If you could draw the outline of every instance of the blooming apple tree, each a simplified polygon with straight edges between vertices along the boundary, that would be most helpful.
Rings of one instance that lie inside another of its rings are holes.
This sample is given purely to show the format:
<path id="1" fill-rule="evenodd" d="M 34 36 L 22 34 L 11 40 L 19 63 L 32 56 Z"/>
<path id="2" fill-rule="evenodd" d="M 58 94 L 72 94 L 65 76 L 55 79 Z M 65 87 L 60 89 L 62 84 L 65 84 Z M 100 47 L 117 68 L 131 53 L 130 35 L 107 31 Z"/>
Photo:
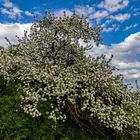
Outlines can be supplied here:
<path id="1" fill-rule="evenodd" d="M 123 83 L 122 79 L 123 79 L 122 75 L 113 75 L 113 71 L 115 68 L 109 64 L 110 60 L 106 60 L 104 55 L 94 58 L 88 57 L 85 55 L 85 51 L 93 47 L 87 43 L 92 39 L 98 45 L 101 41 L 100 35 L 101 27 L 95 27 L 90 25 L 85 18 L 79 16 L 74 13 L 70 16 L 67 16 L 65 12 L 63 17 L 55 17 L 52 13 L 48 13 L 42 20 L 36 20 L 32 27 L 29 35 L 27 35 L 25 31 L 25 36 L 21 39 L 19 39 L 19 43 L 11 46 L 11 49 L 7 50 L 0 49 L 0 75 L 8 80 L 19 81 L 17 89 L 23 90 L 25 94 L 21 96 L 21 107 L 24 112 L 34 117 L 40 117 L 41 115 L 48 114 L 48 117 L 56 122 L 60 121 L 64 122 L 68 119 L 72 119 L 82 128 L 97 128 L 99 131 L 104 132 L 104 127 L 109 128 L 117 132 L 124 132 L 132 128 L 140 129 L 140 102 L 139 94 L 133 95 Z M 38 107 L 40 102 L 49 103 L 49 110 L 48 107 L 42 109 Z M 79 43 L 79 39 L 81 39 L 88 45 L 84 47 Z"/>

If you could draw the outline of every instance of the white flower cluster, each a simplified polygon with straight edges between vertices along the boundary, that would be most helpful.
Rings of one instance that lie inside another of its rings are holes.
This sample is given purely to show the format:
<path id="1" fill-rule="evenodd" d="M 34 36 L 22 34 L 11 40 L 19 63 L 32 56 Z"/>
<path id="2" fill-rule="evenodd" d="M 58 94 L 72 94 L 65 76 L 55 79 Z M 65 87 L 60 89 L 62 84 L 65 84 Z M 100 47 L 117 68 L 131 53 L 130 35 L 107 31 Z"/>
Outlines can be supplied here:
<path id="1" fill-rule="evenodd" d="M 41 113 L 38 109 L 38 101 L 47 101 L 53 99 L 50 112 L 49 117 L 55 121 L 61 120 L 65 122 L 67 111 L 75 113 L 77 110 L 78 115 L 85 116 L 84 118 L 94 119 L 96 116 L 100 121 L 100 122 L 106 125 L 106 127 L 112 128 L 118 131 L 122 131 L 128 127 L 132 126 L 140 128 L 140 104 L 139 100 L 133 99 L 131 94 L 127 90 L 118 77 L 112 75 L 111 70 L 104 64 L 95 59 L 84 62 L 79 63 L 67 68 L 63 68 L 58 65 L 54 65 L 49 62 L 43 67 L 36 65 L 41 62 L 39 62 L 28 59 L 27 56 L 22 55 L 16 56 L 10 54 L 10 53 L 6 51 L 1 53 L 1 59 L 0 64 L 1 68 L 0 71 L 3 76 L 8 79 L 15 79 L 20 81 L 20 85 L 19 87 L 23 89 L 26 94 L 25 96 L 21 96 L 21 105 L 24 111 L 29 114 L 33 117 L 37 117 L 41 115 Z M 90 112 L 86 116 L 86 111 Z"/>

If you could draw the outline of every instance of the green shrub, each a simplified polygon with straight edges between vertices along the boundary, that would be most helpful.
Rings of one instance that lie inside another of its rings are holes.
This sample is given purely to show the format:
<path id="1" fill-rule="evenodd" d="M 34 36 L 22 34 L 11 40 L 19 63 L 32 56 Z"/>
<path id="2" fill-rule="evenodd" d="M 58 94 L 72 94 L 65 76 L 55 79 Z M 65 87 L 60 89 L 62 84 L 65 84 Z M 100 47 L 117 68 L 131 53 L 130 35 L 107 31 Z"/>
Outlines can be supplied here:
<path id="1" fill-rule="evenodd" d="M 33 118 L 30 116 L 24 113 L 22 109 L 20 107 L 20 96 L 24 93 L 17 91 L 16 84 L 18 83 L 13 83 L 12 81 L 8 82 L 1 77 L 0 80 L 0 139 L 3 140 L 52 140 L 61 139 L 66 140 L 79 139 L 83 140 L 87 140 L 92 138 L 92 136 L 81 131 L 79 129 L 77 126 L 69 122 L 70 123 L 66 125 L 64 124 L 56 125 L 54 122 L 49 119 L 47 115 L 42 116 L 38 118 Z M 40 103 L 40 107 L 46 107 L 45 105 L 41 104 Z"/>

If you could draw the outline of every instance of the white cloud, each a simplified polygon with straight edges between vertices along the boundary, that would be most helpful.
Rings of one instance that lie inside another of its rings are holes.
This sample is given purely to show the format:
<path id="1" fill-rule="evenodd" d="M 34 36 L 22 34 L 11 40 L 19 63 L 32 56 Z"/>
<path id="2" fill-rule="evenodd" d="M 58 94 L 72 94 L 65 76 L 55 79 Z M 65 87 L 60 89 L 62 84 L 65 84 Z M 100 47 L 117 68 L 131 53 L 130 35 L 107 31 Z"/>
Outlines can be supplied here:
<path id="1" fill-rule="evenodd" d="M 13 7 L 13 3 L 8 1 L 9 0 L 5 0 L 3 5 L 5 5 L 3 6 L 9 8 Z"/>
<path id="2" fill-rule="evenodd" d="M 135 12 L 137 13 L 133 13 L 133 16 L 139 16 L 140 14 L 140 12 Z"/>
<path id="3" fill-rule="evenodd" d="M 95 6 L 96 5 L 79 5 L 75 6 L 73 10 L 79 15 L 84 15 L 84 17 L 86 17 L 88 21 L 92 24 L 91 21 L 93 21 L 98 25 L 103 26 L 104 28 L 103 32 L 105 32 L 118 31 L 120 26 L 113 27 L 113 25 L 111 25 L 114 21 L 118 21 L 118 23 L 121 22 L 121 23 L 127 20 L 131 17 L 131 15 L 130 13 L 126 13 L 120 14 L 122 13 L 115 15 L 117 14 L 112 14 L 115 12 L 120 9 L 121 10 L 128 6 L 128 0 L 105 0 L 103 1 Z M 70 15 L 72 14 L 72 10 L 66 9 L 61 9 L 57 10 L 53 13 L 57 16 L 63 16 L 63 11 L 66 11 L 67 14 Z M 110 25 L 112 26 L 107 26 Z"/>
<path id="4" fill-rule="evenodd" d="M 94 14 L 89 17 L 92 19 L 101 19 L 109 15 L 110 14 L 106 11 L 102 11 L 104 10 L 100 11 L 102 10 L 98 11 L 97 11 L 93 13 Z"/>
<path id="5" fill-rule="evenodd" d="M 129 1 L 127 0 L 106 0 L 102 1 L 102 2 L 98 4 L 98 8 L 102 8 L 105 9 L 110 12 L 115 12 L 119 10 L 123 9 L 128 6 Z"/>
<path id="6" fill-rule="evenodd" d="M 76 5 L 74 9 L 75 11 L 78 15 L 84 15 L 85 17 L 92 18 L 90 17 L 94 12 L 95 14 L 95 9 L 92 7 L 88 5 L 84 6 L 77 5 L 77 7 Z"/>
<path id="7" fill-rule="evenodd" d="M 124 31 L 126 31 L 132 28 L 134 28 L 138 26 L 138 24 L 136 22 L 135 24 L 127 26 L 125 26 Z"/>
<path id="8" fill-rule="evenodd" d="M 34 14 L 36 16 L 42 16 L 41 12 L 38 11 L 34 11 L 33 15 Z"/>
<path id="9" fill-rule="evenodd" d="M 127 7 L 129 3 L 129 0 L 104 0 L 98 4 L 97 5 L 98 8 L 96 12 L 100 11 L 104 11 L 105 14 L 105 12 L 108 13 L 105 17 L 103 13 L 102 16 L 103 14 L 103 18 L 105 18 L 104 26 L 107 26 L 107 25 L 113 23 L 111 22 L 117 21 L 122 22 L 129 19 L 131 16 L 131 14 L 129 13 L 121 14 L 120 11 Z M 117 26 L 116 30 L 112 27 L 106 28 L 108 27 L 105 27 L 104 30 L 104 32 L 109 32 L 114 30 L 116 31 L 120 29 Z M 115 14 L 116 12 L 117 14 L 117 15 Z M 120 14 L 117 13 L 119 12 Z"/>
<path id="10" fill-rule="evenodd" d="M 127 52 L 136 53 L 140 53 L 140 32 L 137 33 L 133 34 L 132 34 L 129 36 L 122 42 L 118 44 L 114 44 L 113 47 L 114 50 L 118 52 Z"/>
<path id="11" fill-rule="evenodd" d="M 21 14 L 23 11 L 16 7 L 12 7 L 14 8 L 11 10 L 15 16 L 21 17 Z"/>
<path id="12" fill-rule="evenodd" d="M 11 12 L 9 10 L 2 8 L 1 7 L 1 12 L 4 14 L 11 15 Z"/>
<path id="13" fill-rule="evenodd" d="M 16 43 L 17 41 L 16 35 L 21 38 L 23 36 L 24 32 L 24 30 L 28 30 L 28 32 L 31 26 L 31 23 L 23 24 L 18 23 L 8 24 L 1 24 L 0 22 L 0 46 L 2 46 L 6 48 L 7 46 L 8 48 L 8 44 L 6 40 L 5 39 L 6 36 L 11 42 L 12 43 Z"/>
<path id="14" fill-rule="evenodd" d="M 102 15 L 101 18 L 101 19 L 104 18 L 105 20 L 106 21 L 102 24 L 104 27 L 103 33 L 104 32 L 118 31 L 119 29 L 119 27 L 114 28 L 112 27 L 106 27 L 110 24 L 115 21 L 121 22 L 121 23 L 125 21 L 126 20 L 128 20 L 131 16 L 131 14 L 130 13 L 118 14 L 118 12 L 119 12 L 128 6 L 129 2 L 129 0 L 104 0 L 102 1 L 98 4 L 97 5 L 98 8 L 96 12 L 98 13 L 98 11 L 104 11 L 104 14 L 100 14 Z M 98 23 L 101 21 L 97 22 Z"/>
<path id="15" fill-rule="evenodd" d="M 103 32 L 110 32 L 114 30 L 114 28 L 112 27 L 107 27 L 109 28 L 104 27 L 103 30 Z"/>
<path id="16" fill-rule="evenodd" d="M 76 5 L 74 9 L 75 11 L 78 15 L 85 15 L 83 16 L 89 18 L 87 19 L 92 19 L 99 20 L 104 18 L 108 16 L 109 15 L 108 11 L 104 10 L 94 10 L 96 9 L 92 6 L 88 6 L 90 5 L 83 6 L 77 5 L 77 7 Z"/>
<path id="17" fill-rule="evenodd" d="M 14 19 L 18 17 L 18 18 L 22 18 L 22 15 L 21 15 L 23 11 L 21 10 L 17 7 L 11 2 L 7 0 L 5 0 L 3 3 L 3 8 L 0 8 L 1 13 L 8 16 L 9 18 Z"/>
<path id="18" fill-rule="evenodd" d="M 87 53 L 93 56 L 97 56 L 102 54 L 106 54 L 106 57 L 109 58 L 113 54 L 114 57 L 113 58 L 111 63 L 115 66 L 120 69 L 119 72 L 120 73 L 124 75 L 124 79 L 126 83 L 128 83 L 130 82 L 134 84 L 135 79 L 136 80 L 140 81 L 140 58 L 139 60 L 140 54 L 140 32 L 139 32 L 132 34 L 125 39 L 125 40 L 120 43 L 116 44 L 112 44 L 111 46 L 100 45 L 98 48 L 92 41 L 92 43 L 94 47 Z"/>
<path id="19" fill-rule="evenodd" d="M 58 17 L 60 17 L 64 16 L 64 10 L 68 16 L 72 15 L 72 11 L 71 11 L 67 9 L 62 9 L 54 11 L 54 15 Z"/>
<path id="20" fill-rule="evenodd" d="M 130 14 L 126 13 L 122 14 L 114 15 L 115 16 L 111 15 L 110 17 L 111 19 L 122 22 L 129 19 L 131 16 Z"/>
<path id="21" fill-rule="evenodd" d="M 115 32 L 119 30 L 119 25 L 115 24 L 113 24 L 109 27 L 106 27 L 106 24 L 101 25 L 103 26 L 103 32 L 109 32 L 114 31 Z"/>
<path id="22" fill-rule="evenodd" d="M 104 24 L 106 25 L 111 23 L 112 21 L 112 19 L 107 19 Z"/>
<path id="23" fill-rule="evenodd" d="M 140 80 L 140 62 L 139 58 L 140 54 L 140 32 L 137 33 L 133 34 L 132 34 L 129 36 L 122 42 L 118 44 L 112 45 L 112 47 L 110 47 L 110 51 L 113 55 L 114 53 L 114 59 L 113 61 L 115 65 L 119 67 L 120 71 L 124 74 L 126 79 L 132 80 L 136 79 Z"/>
<path id="24" fill-rule="evenodd" d="M 136 11 L 134 12 L 139 11 L 139 8 L 133 8 L 132 6 L 133 11 Z"/>
<path id="25" fill-rule="evenodd" d="M 87 21 L 90 22 L 91 25 L 91 21 L 89 21 L 94 19 L 97 23 L 100 23 L 98 22 L 109 15 L 108 11 L 104 10 L 94 10 L 96 9 L 92 6 L 87 5 L 83 6 L 79 5 L 76 5 L 73 10 L 73 11 L 75 11 L 76 13 L 77 14 L 81 16 L 84 15 L 82 16 L 86 17 Z M 66 9 L 59 9 L 55 11 L 54 10 L 54 15 L 60 17 L 64 15 L 64 10 L 68 16 L 72 15 L 73 12 L 72 11 L 72 10 Z"/>
<path id="26" fill-rule="evenodd" d="M 31 12 L 27 11 L 25 11 L 25 14 L 28 16 L 33 16 L 33 14 Z"/>
<path id="27" fill-rule="evenodd" d="M 121 13 L 116 15 L 114 12 L 118 12 L 118 10 L 121 10 L 128 6 L 129 1 L 127 0 L 105 0 L 103 1 L 95 6 L 96 5 L 88 5 L 82 6 L 84 5 L 79 5 L 75 6 L 73 10 L 79 15 L 84 15 L 89 21 L 93 20 L 99 25 L 104 26 L 104 30 L 102 31 L 106 32 L 117 31 L 119 30 L 119 26 L 115 27 L 117 28 L 111 27 L 107 27 L 110 23 L 110 25 L 115 21 L 121 22 L 121 23 L 127 20 L 131 17 L 131 14 L 129 13 L 125 13 L 121 14 Z M 56 15 L 63 15 L 63 10 L 67 11 L 71 14 L 73 12 L 67 9 L 60 9 L 62 10 L 57 10 Z"/>

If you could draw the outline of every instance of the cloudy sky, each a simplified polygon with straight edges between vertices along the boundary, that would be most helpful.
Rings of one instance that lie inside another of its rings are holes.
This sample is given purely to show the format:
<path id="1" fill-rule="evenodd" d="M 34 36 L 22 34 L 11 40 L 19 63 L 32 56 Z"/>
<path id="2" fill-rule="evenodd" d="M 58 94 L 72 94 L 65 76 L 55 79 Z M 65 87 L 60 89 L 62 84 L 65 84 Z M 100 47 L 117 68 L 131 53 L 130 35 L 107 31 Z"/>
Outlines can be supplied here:
<path id="1" fill-rule="evenodd" d="M 99 55 L 103 53 L 109 57 L 112 53 L 114 56 L 112 64 L 116 66 L 120 69 L 120 73 L 124 74 L 125 78 L 125 82 L 129 83 L 129 82 L 133 83 L 136 80 L 140 81 L 140 0 L 50 0 L 7 0 L 0 0 L 0 45 L 5 47 L 9 46 L 8 45 L 4 38 L 8 37 L 11 42 L 14 43 L 16 42 L 16 35 L 22 37 L 25 30 L 29 30 L 34 18 L 34 15 L 39 15 L 40 19 L 45 11 L 50 10 L 57 16 L 61 16 L 64 10 L 70 15 L 74 9 L 76 13 L 81 15 L 82 13 L 86 17 L 90 23 L 96 26 L 100 25 L 104 27 L 103 31 L 102 31 L 101 35 L 103 39 L 103 45 L 100 45 L 97 49 L 96 45 L 89 53 L 95 56 Z"/>

